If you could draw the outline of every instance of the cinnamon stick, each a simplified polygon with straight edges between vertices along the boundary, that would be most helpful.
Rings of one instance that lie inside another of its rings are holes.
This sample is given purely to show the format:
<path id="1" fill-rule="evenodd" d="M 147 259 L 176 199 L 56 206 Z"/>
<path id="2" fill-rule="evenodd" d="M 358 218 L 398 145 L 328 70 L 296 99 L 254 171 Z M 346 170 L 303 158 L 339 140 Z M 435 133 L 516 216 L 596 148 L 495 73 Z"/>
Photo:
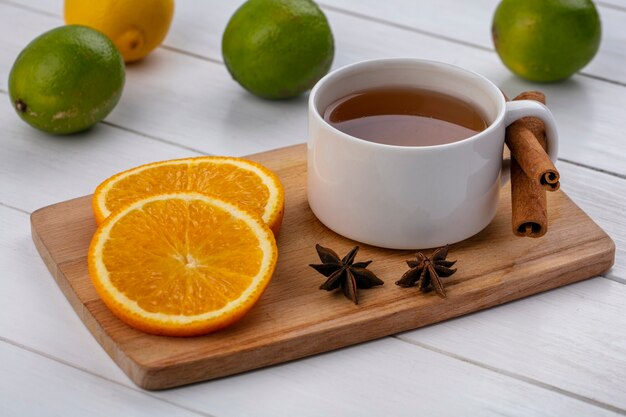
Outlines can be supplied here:
<path id="1" fill-rule="evenodd" d="M 513 233 L 518 236 L 541 237 L 547 232 L 548 226 L 546 189 L 557 190 L 559 182 L 558 171 L 554 170 L 556 177 L 549 175 L 547 179 L 552 187 L 545 188 L 538 179 L 536 172 L 546 167 L 545 161 L 541 162 L 545 158 L 549 159 L 545 153 L 546 146 L 545 129 L 542 121 L 538 118 L 526 117 L 515 122 L 506 129 L 506 142 L 511 151 L 510 169 L 511 173 L 512 223 Z M 533 91 L 520 94 L 514 100 L 530 99 L 545 103 L 545 96 L 540 92 Z M 527 169 L 523 169 L 521 160 L 525 164 Z M 533 175 L 528 175 L 526 171 L 530 171 Z"/>
<path id="2" fill-rule="evenodd" d="M 557 191 L 560 187 L 560 175 L 552 162 L 546 152 L 545 129 L 543 122 L 539 118 L 529 117 L 513 123 L 507 130 L 506 143 L 517 162 L 527 176 L 535 181 L 542 187 L 548 191 Z M 529 91 L 519 95 L 513 100 L 534 100 L 545 104 L 545 98 L 544 94 L 538 91 Z"/>

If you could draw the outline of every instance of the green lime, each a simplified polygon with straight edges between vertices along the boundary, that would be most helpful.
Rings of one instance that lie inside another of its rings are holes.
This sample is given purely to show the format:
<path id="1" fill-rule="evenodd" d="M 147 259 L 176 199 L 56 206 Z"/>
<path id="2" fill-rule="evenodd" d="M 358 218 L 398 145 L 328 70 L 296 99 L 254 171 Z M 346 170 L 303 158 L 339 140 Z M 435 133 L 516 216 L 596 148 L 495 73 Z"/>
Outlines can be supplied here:
<path id="1" fill-rule="evenodd" d="M 42 34 L 25 47 L 16 60 L 9 75 L 9 87 L 10 99 L 20 117 L 33 127 L 55 134 L 67 134 L 87 129 L 100 121 L 115 107 L 122 93 L 125 77 L 124 61 L 115 46 L 106 36 L 95 30 L 82 26 L 63 26 Z"/>
<path id="2" fill-rule="evenodd" d="M 591 0 L 503 0 L 497 8 L 493 18 L 492 35 L 496 50 L 504 64 L 517 75 L 532 81 L 551 82 L 567 78 L 589 63 L 598 50 L 601 38 L 601 25 L 599 15 Z"/>
<path id="3" fill-rule="evenodd" d="M 297 96 L 308 90 L 329 71 L 334 55 L 334 43 L 332 34 L 326 17 L 315 3 L 309 0 L 249 0 L 240 7 L 230 19 L 223 35 L 222 44 L 222 52 L 226 66 L 234 79 L 253 94 L 270 99 L 283 99 Z"/>

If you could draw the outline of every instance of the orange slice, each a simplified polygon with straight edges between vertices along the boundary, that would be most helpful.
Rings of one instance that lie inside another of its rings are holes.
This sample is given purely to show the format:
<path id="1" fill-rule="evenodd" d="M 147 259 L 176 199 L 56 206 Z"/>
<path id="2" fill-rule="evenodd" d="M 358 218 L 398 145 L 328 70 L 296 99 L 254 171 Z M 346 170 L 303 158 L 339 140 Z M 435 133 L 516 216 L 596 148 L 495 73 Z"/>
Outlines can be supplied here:
<path id="1" fill-rule="evenodd" d="M 238 205 L 212 196 L 191 192 L 154 195 L 129 203 L 112 214 L 99 226 L 92 240 L 88 255 L 89 274 L 98 294 L 113 313 L 127 324 L 149 333 L 174 336 L 189 336 L 203 334 L 228 326 L 242 317 L 256 302 L 270 281 L 277 261 L 277 248 L 272 232 L 259 216 Z"/>
<path id="2" fill-rule="evenodd" d="M 270 227 L 274 233 L 278 233 L 282 221 L 284 209 L 284 192 L 280 181 L 273 172 L 260 164 L 241 158 L 214 156 L 208 156 L 156 162 L 140 166 L 115 175 L 106 180 L 97 187 L 92 200 L 93 211 L 98 224 L 117 209 L 150 194 L 186 191 L 192 191 L 211 194 L 230 201 L 234 201 L 259 214 Z"/>

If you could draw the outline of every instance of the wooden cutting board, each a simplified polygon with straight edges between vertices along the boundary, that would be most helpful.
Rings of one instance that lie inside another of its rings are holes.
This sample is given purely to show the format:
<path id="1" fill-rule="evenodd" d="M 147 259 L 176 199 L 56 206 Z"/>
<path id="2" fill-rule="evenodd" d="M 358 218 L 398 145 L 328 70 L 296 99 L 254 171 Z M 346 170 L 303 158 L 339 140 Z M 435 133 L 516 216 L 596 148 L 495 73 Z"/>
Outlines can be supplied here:
<path id="1" fill-rule="evenodd" d="M 614 242 L 562 192 L 550 193 L 548 198 L 550 225 L 547 235 L 538 239 L 515 237 L 511 231 L 509 186 L 502 189 L 499 210 L 493 222 L 481 233 L 451 247 L 449 259 L 457 260 L 458 273 L 445 280 L 448 299 L 441 299 L 433 292 L 423 294 L 414 288 L 401 288 L 393 284 L 407 268 L 404 260 L 412 258 L 414 252 L 389 250 L 362 245 L 356 261 L 373 260 L 370 269 L 386 282 L 383 286 L 359 291 L 360 305 L 354 305 L 339 292 L 331 293 L 317 289 L 325 278 L 307 265 L 320 262 L 314 248 L 316 243 L 333 248 L 342 256 L 357 243 L 339 236 L 322 225 L 310 211 L 306 197 L 306 149 L 304 144 L 250 156 L 277 172 L 286 190 L 286 213 L 278 241 L 279 261 L 272 281 L 256 306 L 241 321 L 226 329 L 203 337 L 175 338 L 149 335 L 132 329 L 112 315 L 96 294 L 88 275 L 86 257 L 89 243 L 96 226 L 92 215 L 89 195 L 40 209 L 31 215 L 32 233 L 35 244 L 53 276 L 77 313 L 94 336 L 111 357 L 136 384 L 146 389 L 162 389 L 219 377 L 287 361 L 416 328 L 504 303 L 594 276 L 610 268 L 614 261 Z"/>

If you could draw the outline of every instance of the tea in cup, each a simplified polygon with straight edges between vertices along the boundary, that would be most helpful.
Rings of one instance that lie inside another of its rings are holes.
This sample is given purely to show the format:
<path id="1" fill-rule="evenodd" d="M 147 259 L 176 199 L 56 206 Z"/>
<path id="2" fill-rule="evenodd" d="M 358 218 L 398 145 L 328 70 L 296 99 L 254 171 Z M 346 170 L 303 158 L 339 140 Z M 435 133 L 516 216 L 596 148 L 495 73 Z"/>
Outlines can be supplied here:
<path id="1" fill-rule="evenodd" d="M 330 73 L 317 83 L 309 96 L 309 138 L 307 144 L 307 194 L 310 207 L 319 220 L 333 231 L 356 241 L 387 248 L 402 249 L 421 249 L 455 243 L 478 233 L 488 225 L 496 214 L 501 181 L 505 127 L 520 118 L 532 115 L 545 121 L 549 156 L 556 160 L 558 142 L 555 121 L 550 111 L 539 102 L 522 100 L 507 103 L 498 87 L 480 75 L 452 65 L 417 59 L 381 59 L 353 64 Z"/>

